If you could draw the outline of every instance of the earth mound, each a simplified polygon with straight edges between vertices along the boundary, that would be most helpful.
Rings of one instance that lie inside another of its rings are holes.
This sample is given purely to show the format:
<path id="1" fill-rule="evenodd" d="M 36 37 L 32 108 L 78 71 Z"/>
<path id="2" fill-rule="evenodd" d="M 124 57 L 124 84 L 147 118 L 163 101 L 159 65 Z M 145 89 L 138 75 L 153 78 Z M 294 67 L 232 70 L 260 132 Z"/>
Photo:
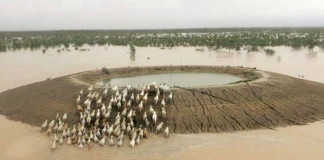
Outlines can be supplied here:
<path id="1" fill-rule="evenodd" d="M 242 77 L 244 80 L 235 83 L 222 86 L 205 88 L 187 88 L 177 87 L 173 89 L 174 96 L 173 101 L 167 109 L 167 117 L 171 133 L 178 133 L 222 132 L 264 128 L 272 129 L 279 126 L 300 125 L 320 120 L 324 118 L 324 84 L 306 80 L 290 77 L 285 75 L 257 70 L 253 68 L 214 66 L 161 66 L 159 67 L 137 67 L 119 68 L 91 71 L 84 72 L 39 82 L 13 89 L 0 93 L 0 114 L 6 115 L 9 119 L 21 121 L 33 125 L 40 126 L 45 119 L 53 119 L 57 113 L 69 113 L 68 122 L 72 123 L 76 121 L 78 117 L 75 111 L 76 106 L 75 101 L 80 90 L 100 80 L 108 78 L 132 76 L 156 73 L 177 72 L 188 72 L 199 71 L 231 74 Z"/>

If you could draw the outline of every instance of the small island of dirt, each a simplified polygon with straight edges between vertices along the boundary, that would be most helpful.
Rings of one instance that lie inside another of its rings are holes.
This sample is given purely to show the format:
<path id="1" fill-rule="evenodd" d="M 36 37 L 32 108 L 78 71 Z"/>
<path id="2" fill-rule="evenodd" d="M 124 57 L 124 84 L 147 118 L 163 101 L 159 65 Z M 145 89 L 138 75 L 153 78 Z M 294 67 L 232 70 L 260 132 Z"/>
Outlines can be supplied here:
<path id="1" fill-rule="evenodd" d="M 13 89 L 0 93 L 0 114 L 6 115 L 9 119 L 21 121 L 29 124 L 38 126 L 46 119 L 53 119 L 57 112 L 62 113 L 66 112 L 69 116 L 68 121 L 72 123 L 78 118 L 75 108 L 75 100 L 79 91 L 100 80 L 110 78 L 149 74 L 156 73 L 179 72 L 210 72 L 232 74 L 245 79 L 235 83 L 222 86 L 203 88 L 185 88 L 177 87 L 173 89 L 174 97 L 172 103 L 167 109 L 168 117 L 168 121 L 171 132 L 176 133 L 224 132 L 263 128 L 272 129 L 278 126 L 300 125 L 320 120 L 324 118 L 324 84 L 291 77 L 285 75 L 257 70 L 253 68 L 214 66 L 161 66 L 159 67 L 133 67 L 108 69 L 89 71 L 43 81 Z"/>

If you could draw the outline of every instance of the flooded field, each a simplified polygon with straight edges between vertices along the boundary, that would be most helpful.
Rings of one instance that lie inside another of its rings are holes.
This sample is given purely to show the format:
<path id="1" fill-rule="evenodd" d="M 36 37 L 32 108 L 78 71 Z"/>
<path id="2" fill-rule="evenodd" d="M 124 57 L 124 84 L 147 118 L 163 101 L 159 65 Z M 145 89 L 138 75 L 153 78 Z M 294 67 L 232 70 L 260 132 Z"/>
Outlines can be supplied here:
<path id="1" fill-rule="evenodd" d="M 128 86 L 126 85 L 137 86 L 139 87 L 154 82 L 157 84 L 167 84 L 168 86 L 195 87 L 199 87 L 217 86 L 232 83 L 241 80 L 241 78 L 231 75 L 227 74 L 205 73 L 168 73 L 164 74 L 154 74 L 138 76 L 130 77 L 118 78 L 108 79 L 97 83 L 97 85 L 101 86 L 103 87 L 107 85 L 112 86 Z"/>
<path id="2" fill-rule="evenodd" d="M 319 122 L 305 126 L 294 126 L 287 128 L 281 128 L 274 130 L 259 130 L 220 134 L 206 134 L 184 135 L 173 135 L 167 140 L 160 137 L 154 137 L 149 140 L 145 141 L 138 147 L 133 150 L 128 147 L 117 148 L 115 147 L 101 147 L 97 146 L 90 149 L 81 149 L 64 145 L 53 152 L 49 150 L 50 145 L 46 136 L 40 133 L 38 128 L 29 126 L 18 122 L 9 121 L 2 116 L 0 116 L 1 125 L 0 129 L 3 131 L 0 134 L 3 139 L 0 142 L 0 158 L 4 160 L 8 159 L 12 160 L 15 159 L 19 160 L 26 159 L 42 160 L 47 159 L 59 160 L 70 159 L 78 159 L 82 160 L 93 159 L 103 160 L 104 159 L 148 159 L 156 160 L 169 159 L 182 159 L 191 160 L 203 158 L 208 160 L 219 159 L 246 159 L 250 160 L 257 159 L 271 160 L 276 159 L 293 159 L 297 160 L 312 159 L 322 159 L 322 148 L 324 145 L 323 131 L 324 132 L 323 122 Z"/>
<path id="3" fill-rule="evenodd" d="M 295 126 L 273 130 L 257 130 L 253 131 L 219 134 L 174 135 L 167 139 L 156 137 L 150 138 L 134 150 L 124 147 L 120 149 L 105 147 L 93 147 L 89 152 L 86 148 L 82 151 L 74 147 L 64 146 L 53 152 L 49 150 L 48 138 L 39 133 L 39 128 L 8 120 L 0 115 L 0 138 L 0 159 L 99 159 L 154 159 L 269 159 L 321 159 L 324 142 L 324 123 L 318 122 L 304 126 Z M 272 48 L 276 51 L 274 55 L 256 52 L 249 53 L 223 50 L 207 50 L 199 51 L 192 47 L 167 49 L 153 48 L 136 48 L 136 55 L 131 55 L 128 47 L 91 47 L 89 51 L 80 52 L 76 51 L 56 53 L 56 49 L 50 50 L 44 54 L 40 51 L 21 51 L 0 53 L 0 91 L 2 91 L 45 79 L 103 67 L 145 66 L 162 65 L 225 65 L 255 67 L 259 69 L 286 74 L 324 83 L 324 76 L 321 72 L 324 67 L 324 52 L 313 53 L 307 49 L 294 50 L 287 47 L 278 47 Z"/>
<path id="4" fill-rule="evenodd" d="M 135 55 L 131 55 L 128 47 L 113 46 L 93 47 L 88 51 L 81 52 L 74 50 L 70 52 L 63 52 L 57 53 L 57 49 L 52 49 L 43 54 L 41 50 L 29 51 L 30 50 L 0 53 L 0 74 L 1 76 L 0 91 L 30 83 L 43 80 L 51 77 L 55 77 L 88 70 L 99 69 L 104 66 L 109 67 L 141 66 L 172 65 L 224 65 L 254 67 L 263 70 L 281 73 L 296 77 L 303 75 L 305 79 L 324 82 L 324 75 L 320 74 L 324 65 L 324 51 L 314 53 L 307 49 L 294 50 L 288 47 L 274 47 L 275 55 L 268 55 L 261 52 L 253 52 L 249 53 L 243 52 L 224 50 L 210 50 L 198 51 L 193 47 L 181 47 L 169 49 L 152 48 L 154 47 L 145 48 L 137 47 Z"/>

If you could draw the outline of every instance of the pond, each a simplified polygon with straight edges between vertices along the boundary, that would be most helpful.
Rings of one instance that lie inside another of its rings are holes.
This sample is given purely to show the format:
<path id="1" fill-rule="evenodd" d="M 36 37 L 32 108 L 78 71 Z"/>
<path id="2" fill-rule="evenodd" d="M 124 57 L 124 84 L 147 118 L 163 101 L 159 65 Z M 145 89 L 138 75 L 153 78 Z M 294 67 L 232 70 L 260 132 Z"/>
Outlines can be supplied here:
<path id="1" fill-rule="evenodd" d="M 224 85 L 230 83 L 236 82 L 242 80 L 241 78 L 233 75 L 228 74 L 212 73 L 202 73 L 180 72 L 178 73 L 173 73 L 153 74 L 127 77 L 108 79 L 98 82 L 97 85 L 102 87 L 106 85 L 115 86 L 125 86 L 129 85 L 134 86 L 141 86 L 154 82 L 157 84 L 166 84 L 169 86 L 192 87 L 198 87 L 217 86 Z"/>

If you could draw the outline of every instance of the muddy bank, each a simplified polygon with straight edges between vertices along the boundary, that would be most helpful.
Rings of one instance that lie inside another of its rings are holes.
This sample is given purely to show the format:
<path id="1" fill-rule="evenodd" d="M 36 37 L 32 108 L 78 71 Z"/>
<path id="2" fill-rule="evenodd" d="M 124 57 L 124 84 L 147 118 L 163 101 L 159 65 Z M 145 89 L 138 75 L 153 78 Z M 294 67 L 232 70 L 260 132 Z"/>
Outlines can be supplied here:
<path id="1" fill-rule="evenodd" d="M 246 79 L 240 83 L 211 88 L 195 88 L 191 89 L 179 88 L 175 89 L 173 103 L 168 109 L 169 126 L 173 132 L 178 133 L 219 132 L 253 129 L 260 128 L 273 128 L 277 126 L 297 125 L 304 124 L 318 120 L 323 119 L 324 115 L 324 84 L 294 78 L 279 74 L 267 72 L 258 72 L 254 69 L 235 67 L 181 66 L 183 67 L 172 66 L 167 67 L 129 68 L 109 69 L 107 75 L 101 71 L 90 71 L 40 82 L 10 90 L 0 93 L 0 113 L 7 116 L 10 119 L 21 121 L 33 125 L 40 125 L 41 121 L 54 118 L 57 112 L 66 112 L 70 115 L 69 120 L 71 122 L 77 118 L 75 110 L 75 99 L 80 89 L 99 80 L 107 78 L 154 73 L 189 71 L 193 71 L 227 73 L 239 76 Z M 266 73 L 267 77 L 263 77 L 260 73 Z"/>

